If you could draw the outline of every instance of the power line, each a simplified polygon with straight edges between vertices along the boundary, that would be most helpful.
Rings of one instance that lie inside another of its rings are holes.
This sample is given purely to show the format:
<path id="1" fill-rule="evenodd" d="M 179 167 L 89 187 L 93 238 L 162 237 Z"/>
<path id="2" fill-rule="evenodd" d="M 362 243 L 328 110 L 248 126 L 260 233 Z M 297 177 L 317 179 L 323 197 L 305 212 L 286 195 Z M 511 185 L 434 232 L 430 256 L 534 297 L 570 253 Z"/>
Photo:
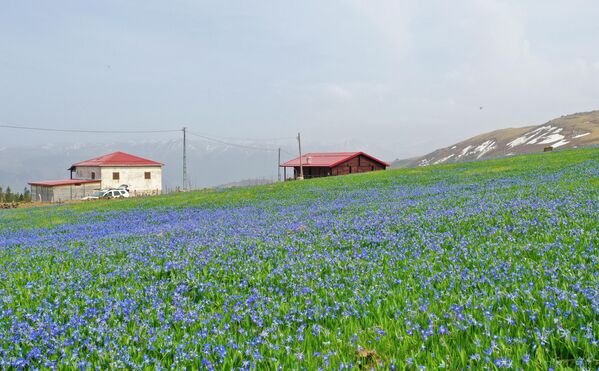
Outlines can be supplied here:
<path id="1" fill-rule="evenodd" d="M 75 129 L 51 128 L 45 128 L 28 126 L 0 124 L 0 128 L 5 128 L 23 130 L 55 132 L 91 133 L 104 133 L 125 134 L 148 133 L 158 133 L 179 132 L 183 131 L 180 129 L 142 130 L 97 130 Z M 232 140 L 244 140 L 269 142 L 285 140 L 294 140 L 297 138 L 293 137 L 265 138 L 256 139 L 233 137 L 215 137 L 200 133 L 193 133 L 189 131 L 187 132 L 189 133 L 207 140 L 218 142 L 224 144 L 242 147 L 244 148 L 265 150 L 274 151 L 277 149 L 273 148 L 262 148 L 234 143 L 218 138 L 222 138 Z M 283 152 L 290 153 L 284 150 L 283 150 Z"/>
<path id="2" fill-rule="evenodd" d="M 289 137 L 267 138 L 244 138 L 238 137 L 220 136 L 216 136 L 204 133 L 202 133 L 196 132 L 196 135 L 200 135 L 212 138 L 226 141 L 229 140 L 245 140 L 250 141 L 271 142 L 289 140 L 289 141 L 294 140 L 296 140 L 296 137 Z"/>
<path id="3" fill-rule="evenodd" d="M 259 147 L 246 145 L 242 144 L 225 141 L 215 138 L 210 137 L 193 132 L 189 131 L 186 132 L 190 134 L 201 138 L 202 138 L 206 140 L 223 144 L 230 146 L 233 146 L 248 149 L 266 151 L 270 152 L 277 151 L 278 151 L 278 148 Z"/>
<path id="4" fill-rule="evenodd" d="M 189 131 L 186 127 L 179 129 L 145 130 L 97 130 L 75 129 L 53 128 L 46 128 L 30 126 L 6 124 L 0 124 L 0 128 L 49 132 L 89 133 L 98 134 L 130 134 L 153 133 L 167 133 L 182 132 L 183 136 L 183 188 L 185 190 L 188 182 L 187 177 L 186 134 L 190 134 L 208 141 L 214 142 L 230 146 L 254 150 L 270 152 L 274 152 L 278 151 L 279 167 L 279 181 L 280 179 L 280 171 L 281 151 L 294 157 L 294 154 L 281 148 L 258 147 L 236 143 Z M 232 139 L 270 142 L 294 139 L 294 137 L 290 137 L 254 139 L 243 138 L 222 137 L 228 139 Z M 297 138 L 299 141 L 299 133 Z"/>
<path id="5" fill-rule="evenodd" d="M 112 133 L 123 134 L 146 133 L 157 133 L 176 132 L 180 132 L 182 129 L 158 130 L 95 130 L 73 129 L 68 129 L 46 128 L 24 126 L 12 125 L 8 125 L 0 124 L 0 127 L 5 128 L 24 130 L 42 131 L 57 132 L 89 133 Z"/>
<path id="6" fill-rule="evenodd" d="M 164 133 L 181 132 L 182 129 L 143 130 L 96 130 L 76 129 L 54 128 L 45 128 L 29 126 L 2 124 L 0 124 L 0 128 L 4 128 L 22 130 L 26 130 L 52 132 L 92 133 L 97 134 L 130 134 L 153 133 Z M 206 140 L 230 146 L 254 150 L 258 150 L 270 152 L 278 151 L 278 148 L 260 147 L 236 143 L 187 130 L 187 133 Z M 274 141 L 279 140 L 298 139 L 294 137 L 285 137 L 265 139 L 250 139 L 244 138 L 222 137 L 224 138 L 244 140 Z M 294 156 L 294 154 L 284 149 L 280 149 L 283 153 Z"/>
<path id="7" fill-rule="evenodd" d="M 292 156 L 296 156 L 296 154 L 290 152 L 284 149 L 281 149 L 281 151 L 287 154 Z"/>

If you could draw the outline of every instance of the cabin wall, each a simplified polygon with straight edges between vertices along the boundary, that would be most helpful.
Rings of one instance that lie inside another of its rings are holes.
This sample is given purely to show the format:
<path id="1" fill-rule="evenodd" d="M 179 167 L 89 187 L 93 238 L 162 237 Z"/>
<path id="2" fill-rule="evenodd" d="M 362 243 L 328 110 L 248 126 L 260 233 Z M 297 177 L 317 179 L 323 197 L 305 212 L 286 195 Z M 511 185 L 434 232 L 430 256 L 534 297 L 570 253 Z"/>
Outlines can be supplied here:
<path id="1" fill-rule="evenodd" d="M 303 167 L 304 177 L 305 179 L 320 177 L 342 175 L 369 172 L 374 171 L 385 170 L 386 166 L 363 155 L 359 155 L 332 168 L 326 167 L 313 167 L 305 166 Z M 294 178 L 298 178 L 300 174 L 300 169 L 297 165 L 294 169 Z"/>
<path id="2" fill-rule="evenodd" d="M 343 175 L 368 172 L 381 170 L 385 170 L 385 166 L 362 155 L 360 155 L 350 160 L 338 165 L 332 169 L 332 175 Z"/>
<path id="3" fill-rule="evenodd" d="M 327 167 L 308 167 L 304 166 L 303 168 L 304 176 L 305 179 L 321 177 L 324 177 L 332 175 L 331 173 L 331 169 Z M 295 178 L 299 177 L 300 173 L 300 168 L 295 166 L 294 171 L 294 176 Z"/>

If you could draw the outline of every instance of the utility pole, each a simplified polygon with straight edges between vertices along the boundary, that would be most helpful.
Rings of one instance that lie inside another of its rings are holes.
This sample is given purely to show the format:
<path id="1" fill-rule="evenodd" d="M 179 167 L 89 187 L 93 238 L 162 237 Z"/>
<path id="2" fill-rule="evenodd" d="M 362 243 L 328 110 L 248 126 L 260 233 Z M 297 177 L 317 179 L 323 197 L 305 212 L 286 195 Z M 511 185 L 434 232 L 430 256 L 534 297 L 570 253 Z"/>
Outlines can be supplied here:
<path id="1" fill-rule="evenodd" d="M 281 149 L 279 146 L 278 151 L 278 180 L 280 183 L 281 179 L 281 172 L 280 168 L 281 162 Z"/>
<path id="2" fill-rule="evenodd" d="M 300 133 L 298 133 L 297 138 L 298 142 L 299 154 L 300 174 L 300 175 L 298 178 L 298 180 L 303 180 L 304 178 L 303 168 L 302 159 L 301 142 L 301 138 Z"/>
<path id="3" fill-rule="evenodd" d="M 182 189 L 186 191 L 187 182 L 188 184 L 187 178 L 186 149 L 186 127 L 183 127 L 182 132 L 183 130 L 183 182 Z"/>

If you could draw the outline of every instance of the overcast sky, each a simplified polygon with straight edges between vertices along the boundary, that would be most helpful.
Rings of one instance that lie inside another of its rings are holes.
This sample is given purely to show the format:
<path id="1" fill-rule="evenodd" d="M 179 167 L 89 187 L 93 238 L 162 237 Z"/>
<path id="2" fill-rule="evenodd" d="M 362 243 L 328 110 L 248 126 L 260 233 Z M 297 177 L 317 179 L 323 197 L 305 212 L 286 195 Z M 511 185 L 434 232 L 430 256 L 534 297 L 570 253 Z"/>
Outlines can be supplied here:
<path id="1" fill-rule="evenodd" d="M 17 1 L 3 1 L 0 13 L 0 123 L 59 128 L 138 130 L 178 128 L 184 125 L 209 135 L 257 138 L 290 137 L 301 131 L 306 143 L 316 139 L 328 142 L 350 139 L 394 149 L 397 158 L 417 155 L 491 129 L 540 123 L 563 114 L 599 109 L 599 2 L 574 0 L 502 1 L 489 0 L 423 1 L 126 1 Z M 0 129 L 0 146 L 81 141 L 115 141 L 134 137 L 19 132 Z"/>

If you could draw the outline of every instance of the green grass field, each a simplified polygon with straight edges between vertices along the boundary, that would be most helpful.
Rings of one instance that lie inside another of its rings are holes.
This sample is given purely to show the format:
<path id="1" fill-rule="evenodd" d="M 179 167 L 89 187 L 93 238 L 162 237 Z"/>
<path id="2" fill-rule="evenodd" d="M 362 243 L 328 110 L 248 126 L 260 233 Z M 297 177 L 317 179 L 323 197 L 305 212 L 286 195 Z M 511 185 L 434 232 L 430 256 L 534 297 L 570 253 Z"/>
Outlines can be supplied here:
<path id="1" fill-rule="evenodd" d="M 263 369 L 440 369 L 550 369 L 599 369 L 599 148 L 590 148 L 483 161 L 317 179 L 218 191 L 210 190 L 136 199 L 87 202 L 78 204 L 0 211 L 0 368 Z"/>

